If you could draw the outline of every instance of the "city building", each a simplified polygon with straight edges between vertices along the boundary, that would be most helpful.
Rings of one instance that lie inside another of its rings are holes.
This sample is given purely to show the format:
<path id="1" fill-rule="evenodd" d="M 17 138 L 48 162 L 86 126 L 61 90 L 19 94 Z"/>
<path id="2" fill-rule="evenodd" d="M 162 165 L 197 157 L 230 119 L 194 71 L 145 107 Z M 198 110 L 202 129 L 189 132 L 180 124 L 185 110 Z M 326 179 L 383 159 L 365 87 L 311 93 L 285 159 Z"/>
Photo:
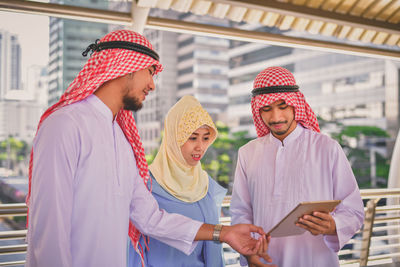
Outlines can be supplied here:
<path id="1" fill-rule="evenodd" d="M 160 144 L 161 135 L 164 125 L 164 119 L 167 112 L 176 102 L 177 98 L 176 94 L 177 88 L 177 42 L 178 34 L 164 31 L 151 30 L 147 30 L 143 33 L 150 41 L 159 55 L 164 68 L 165 69 L 154 78 L 156 89 L 147 96 L 142 109 L 135 114 L 137 121 L 140 134 L 146 153 L 149 154 L 158 148 Z"/>
<path id="2" fill-rule="evenodd" d="M 29 96 L 25 98 L 9 99 L 4 99 L 0 100 L 0 141 L 12 137 L 30 143 L 34 137 L 40 117 L 47 107 L 47 94 L 48 88 L 46 68 L 41 66 L 33 66 L 28 69 L 28 81 L 29 87 L 23 90 L 19 90 L 24 94 Z"/>
<path id="3" fill-rule="evenodd" d="M 17 35 L 11 33 L 4 30 L 0 29 L 0 100 L 6 99 L 9 93 L 14 90 L 22 90 L 21 81 L 21 49 L 19 41 Z"/>
<path id="4" fill-rule="evenodd" d="M 21 57 L 22 53 L 19 41 L 17 35 L 0 29 L 0 140 L 4 140 L 11 136 L 30 143 L 34 136 L 40 116 L 47 104 L 47 76 L 46 69 L 42 66 L 31 66 L 28 70 L 26 84 L 22 84 L 21 79 Z"/>
<path id="5" fill-rule="evenodd" d="M 179 34 L 178 39 L 178 67 L 177 65 L 178 76 L 177 99 L 185 95 L 194 95 L 215 121 L 221 118 L 218 116 L 224 112 L 228 104 L 228 97 L 227 97 L 229 61 L 228 55 L 229 45 L 229 41 L 225 39 L 204 36 L 184 34 Z M 221 25 L 221 21 L 211 17 L 203 16 L 196 16 L 192 14 L 186 14 L 182 19 L 189 21 L 195 21 L 215 25 Z M 229 22 L 222 22 L 223 25 Z"/>
<path id="6" fill-rule="evenodd" d="M 87 22 L 50 17 L 49 58 L 48 75 L 49 73 L 49 97 L 48 102 L 49 106 L 57 102 L 60 97 L 82 68 L 89 57 L 83 57 L 82 53 L 86 48 L 90 44 L 100 37 L 105 35 L 108 31 L 108 24 Z M 108 8 L 108 1 L 86 0 L 78 1 L 68 0 L 51 0 L 52 3 L 61 3 L 67 5 L 76 5 L 102 9 Z"/>

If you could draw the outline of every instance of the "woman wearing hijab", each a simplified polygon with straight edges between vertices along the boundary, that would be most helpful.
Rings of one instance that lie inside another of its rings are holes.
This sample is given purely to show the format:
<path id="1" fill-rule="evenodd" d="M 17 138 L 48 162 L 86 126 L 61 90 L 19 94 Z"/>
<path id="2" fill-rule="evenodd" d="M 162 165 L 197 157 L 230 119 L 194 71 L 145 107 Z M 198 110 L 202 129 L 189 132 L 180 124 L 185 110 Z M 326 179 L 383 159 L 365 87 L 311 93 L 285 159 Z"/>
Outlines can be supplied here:
<path id="1" fill-rule="evenodd" d="M 153 162 L 149 167 L 152 186 L 152 193 L 158 202 L 160 208 L 172 213 L 178 213 L 202 222 L 212 224 L 217 224 L 219 220 L 219 207 L 226 193 L 226 189 L 217 184 L 202 168 L 200 161 L 207 149 L 215 141 L 217 134 L 217 130 L 210 116 L 193 96 L 184 96 L 170 109 L 165 119 L 164 136 L 161 146 Z M 221 243 L 200 241 L 191 255 L 186 255 L 180 251 L 153 238 L 140 238 L 140 244 L 143 250 L 145 266 L 161 266 L 165 267 L 188 266 L 194 267 L 217 266 L 224 266 L 222 255 L 222 248 Z M 140 255 L 136 253 L 130 244 L 128 266 L 142 266 Z"/>

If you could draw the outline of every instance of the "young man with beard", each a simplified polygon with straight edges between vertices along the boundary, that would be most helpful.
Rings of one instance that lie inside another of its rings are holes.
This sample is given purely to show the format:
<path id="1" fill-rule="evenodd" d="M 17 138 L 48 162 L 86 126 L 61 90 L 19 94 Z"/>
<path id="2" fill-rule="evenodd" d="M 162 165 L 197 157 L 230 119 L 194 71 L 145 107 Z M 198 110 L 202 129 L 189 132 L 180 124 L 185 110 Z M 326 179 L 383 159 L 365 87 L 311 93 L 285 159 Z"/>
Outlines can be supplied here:
<path id="1" fill-rule="evenodd" d="M 302 216 L 296 225 L 307 230 L 304 234 L 300 235 L 276 238 L 271 238 L 269 245 L 269 253 L 273 263 L 281 267 L 297 266 L 302 267 L 339 266 L 337 252 L 360 228 L 363 222 L 364 210 L 357 183 L 344 153 L 339 144 L 328 136 L 321 134 L 315 114 L 305 100 L 304 96 L 299 90 L 292 73 L 282 67 L 270 67 L 259 73 L 255 79 L 251 103 L 253 118 L 258 137 L 240 148 L 235 176 L 231 206 L 232 224 L 243 223 L 253 223 L 269 230 L 299 203 L 306 201 L 342 200 L 333 213 L 315 212 L 311 215 Z M 250 267 L 259 266 L 269 266 L 256 255 L 246 257 Z M 243 256 L 240 262 L 245 265 L 246 261 Z"/>
<path id="2" fill-rule="evenodd" d="M 138 240 L 141 233 L 154 237 L 188 254 L 192 252 L 196 245 L 195 240 L 216 240 L 229 243 L 232 247 L 245 254 L 263 253 L 260 248 L 266 245 L 265 237 L 258 240 L 251 238 L 250 232 L 264 233 L 261 228 L 252 225 L 226 226 L 222 228 L 192 220 L 179 214 L 169 214 L 160 209 L 146 186 L 149 176 L 144 152 L 131 110 L 135 111 L 140 109 L 147 94 L 155 89 L 152 76 L 163 70 L 158 57 L 148 40 L 141 35 L 127 30 L 118 30 L 107 35 L 89 46 L 84 55 L 93 50 L 92 55 L 81 71 L 56 104 L 51 107 L 42 115 L 34 141 L 31 155 L 29 180 L 30 184 L 27 202 L 29 209 L 27 242 L 28 246 L 26 266 L 33 267 L 82 267 L 126 267 L 126 242 L 129 236 L 137 251 Z"/>

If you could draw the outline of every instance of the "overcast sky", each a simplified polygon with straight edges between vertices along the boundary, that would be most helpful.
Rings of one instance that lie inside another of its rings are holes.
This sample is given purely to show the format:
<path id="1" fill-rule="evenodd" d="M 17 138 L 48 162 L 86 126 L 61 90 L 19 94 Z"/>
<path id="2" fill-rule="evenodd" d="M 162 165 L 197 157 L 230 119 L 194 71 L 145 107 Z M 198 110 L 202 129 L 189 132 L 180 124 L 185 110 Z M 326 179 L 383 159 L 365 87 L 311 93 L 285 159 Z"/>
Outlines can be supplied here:
<path id="1" fill-rule="evenodd" d="M 47 16 L 31 15 L 20 13 L 8 12 L 0 11 L 0 28 L 17 35 L 20 43 L 22 56 L 21 60 L 22 68 L 22 79 L 25 83 L 26 75 L 26 71 L 29 66 L 36 65 L 46 66 L 48 62 L 49 40 L 49 19 Z"/>

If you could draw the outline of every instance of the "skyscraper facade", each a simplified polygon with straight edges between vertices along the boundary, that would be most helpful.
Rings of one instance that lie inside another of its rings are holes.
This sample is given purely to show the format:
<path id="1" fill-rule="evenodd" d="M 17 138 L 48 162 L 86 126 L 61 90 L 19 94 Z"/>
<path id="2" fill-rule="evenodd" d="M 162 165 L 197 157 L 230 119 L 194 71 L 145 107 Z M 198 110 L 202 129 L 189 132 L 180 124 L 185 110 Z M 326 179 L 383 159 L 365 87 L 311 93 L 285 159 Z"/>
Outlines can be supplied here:
<path id="1" fill-rule="evenodd" d="M 108 24 L 86 22 L 50 17 L 49 43 L 49 64 L 48 68 L 49 80 L 49 96 L 48 103 L 51 105 L 57 102 L 59 98 L 76 76 L 86 62 L 88 58 L 81 55 L 88 45 L 92 43 L 97 39 L 105 35 L 108 31 Z M 78 2 L 71 0 L 52 0 L 53 3 L 61 3 L 68 5 L 72 5 L 89 6 L 93 8 L 107 8 L 108 1 L 86 0 L 81 0 Z"/>
<path id="2" fill-rule="evenodd" d="M 22 90 L 21 77 L 21 49 L 17 34 L 16 35 L 0 29 L 0 100 L 7 98 L 7 93 L 13 90 Z"/>
<path id="3" fill-rule="evenodd" d="M 147 30 L 143 33 L 150 41 L 159 55 L 164 68 L 162 72 L 155 77 L 155 82 L 156 90 L 152 92 L 147 96 L 142 109 L 135 114 L 136 117 L 141 138 L 147 155 L 159 148 L 161 135 L 163 129 L 165 116 L 170 108 L 176 103 L 177 77 L 177 40 L 178 34 L 164 31 L 152 30 Z"/>

